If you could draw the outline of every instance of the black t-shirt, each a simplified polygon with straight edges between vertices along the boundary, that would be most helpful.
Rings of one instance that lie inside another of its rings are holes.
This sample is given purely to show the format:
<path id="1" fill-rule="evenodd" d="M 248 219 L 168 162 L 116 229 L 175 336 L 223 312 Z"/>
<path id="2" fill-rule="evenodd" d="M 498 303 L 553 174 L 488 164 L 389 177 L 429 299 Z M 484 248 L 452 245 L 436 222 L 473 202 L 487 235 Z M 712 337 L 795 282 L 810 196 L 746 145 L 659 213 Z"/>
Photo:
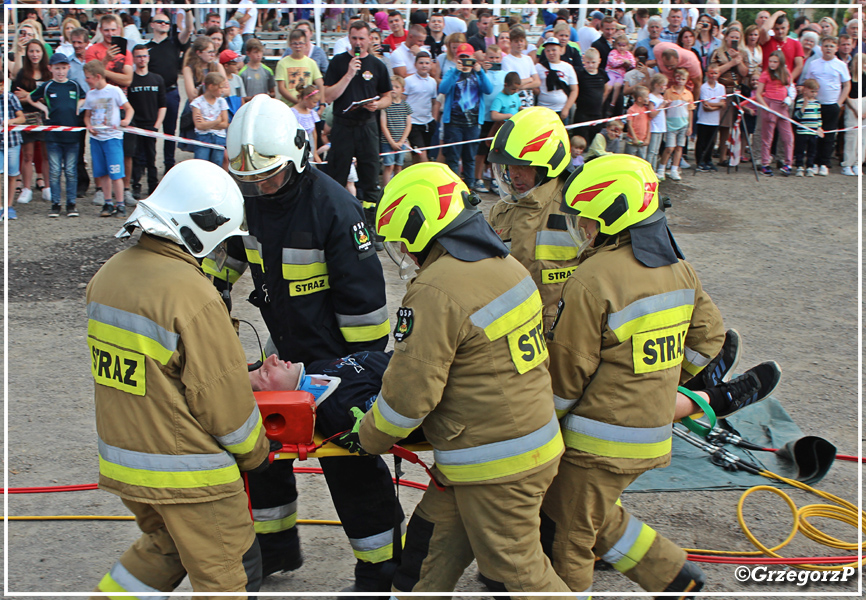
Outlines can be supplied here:
<path id="1" fill-rule="evenodd" d="M 430 35 L 428 35 L 424 43 L 426 45 L 430 48 L 431 54 L 433 59 L 435 59 L 444 51 L 444 47 L 445 41 L 447 36 L 443 35 L 442 39 L 438 42 Z"/>
<path id="2" fill-rule="evenodd" d="M 605 71 L 600 70 L 595 74 L 589 74 L 586 70 L 581 68 L 576 71 L 577 79 L 580 92 L 575 103 L 577 115 L 602 115 L 604 88 L 608 81 L 608 77 Z"/>
<path id="3" fill-rule="evenodd" d="M 161 75 L 167 92 L 177 86 L 178 73 L 181 66 L 181 58 L 184 51 L 189 47 L 189 43 L 183 44 L 179 41 L 176 26 L 173 25 L 169 34 L 162 42 L 157 43 L 151 40 L 146 44 L 150 51 L 149 71 Z"/>
<path id="4" fill-rule="evenodd" d="M 361 67 L 352 79 L 343 93 L 334 102 L 333 109 L 335 118 L 342 118 L 358 121 L 365 121 L 373 117 L 373 113 L 363 108 L 359 108 L 348 113 L 342 113 L 351 103 L 371 98 L 376 96 L 383 97 L 392 90 L 388 69 L 384 63 L 373 55 L 369 54 L 361 60 Z M 324 86 L 333 86 L 347 73 L 349 61 L 354 57 L 347 51 L 334 57 L 331 61 L 324 79 Z"/>
<path id="5" fill-rule="evenodd" d="M 51 80 L 39 86 L 30 96 L 33 101 L 41 101 L 49 110 L 49 115 L 45 125 L 78 126 L 78 101 L 85 98 L 86 92 L 76 81 L 68 80 L 62 83 Z M 80 135 L 78 132 L 45 132 L 45 141 L 60 143 L 78 143 Z"/>
<path id="6" fill-rule="evenodd" d="M 601 62 L 599 67 L 600 71 L 605 70 L 606 66 L 607 58 L 609 54 L 612 49 L 612 47 L 604 37 L 599 37 L 591 46 L 599 51 Z"/>
<path id="7" fill-rule="evenodd" d="M 132 81 L 127 91 L 127 98 L 134 110 L 132 125 L 137 127 L 151 129 L 156 121 L 159 109 L 166 106 L 165 87 L 163 78 L 155 73 L 149 71 L 147 75 L 140 75 L 134 72 Z"/>
<path id="8" fill-rule="evenodd" d="M 468 39 L 467 42 L 477 51 L 486 51 L 486 42 L 484 36 L 478 34 Z"/>

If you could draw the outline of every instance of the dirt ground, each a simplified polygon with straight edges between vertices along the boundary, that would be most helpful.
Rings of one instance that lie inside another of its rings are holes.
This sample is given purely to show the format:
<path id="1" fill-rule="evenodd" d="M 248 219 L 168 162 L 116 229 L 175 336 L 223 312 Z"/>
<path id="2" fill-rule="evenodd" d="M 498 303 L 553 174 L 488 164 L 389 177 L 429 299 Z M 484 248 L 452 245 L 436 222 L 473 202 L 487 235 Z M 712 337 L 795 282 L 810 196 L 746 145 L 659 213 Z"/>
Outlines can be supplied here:
<path id="1" fill-rule="evenodd" d="M 738 328 L 745 343 L 741 367 L 775 358 L 785 372 L 776 395 L 806 433 L 824 436 L 846 454 L 858 453 L 858 358 L 858 180 L 837 175 L 805 179 L 776 177 L 756 182 L 752 171 L 741 168 L 738 173 L 686 175 L 682 183 L 663 182 L 662 193 L 671 197 L 670 223 L 677 240 L 725 317 L 726 326 Z M 48 206 L 36 194 L 32 204 L 19 207 L 19 219 L 8 224 L 8 372 L 8 480 L 11 487 L 90 483 L 98 479 L 92 381 L 87 350 L 84 286 L 102 263 L 128 244 L 112 239 L 121 221 L 99 218 L 89 198 L 80 202 L 81 219 L 48 219 Z M 53 594 L 90 591 L 121 553 L 139 536 L 134 523 L 98 521 L 39 521 L 8 523 L 8 591 Z M 637 516 L 683 546 L 752 550 L 736 523 L 736 504 L 741 492 L 625 494 L 624 503 Z M 340 527 L 301 525 L 305 565 L 298 571 L 266 579 L 263 591 L 270 597 L 334 591 L 351 584 L 353 557 Z M 10 515 L 127 515 L 118 498 L 101 491 L 8 496 Z M 846 584 L 821 583 L 802 588 L 793 584 L 737 583 L 732 565 L 705 565 L 708 592 L 856 594 L 857 575 Z M 792 524 L 789 511 L 777 496 L 756 494 L 747 501 L 747 522 L 760 539 L 771 546 L 785 538 Z M 319 475 L 299 475 L 299 516 L 304 519 L 336 519 L 324 481 Z M 819 487 L 856 502 L 858 469 L 853 463 L 837 463 Z M 639 588 L 615 571 L 598 572 L 593 589 L 597 592 L 638 592 Z M 247 275 L 235 294 L 235 315 L 253 321 L 263 337 L 266 333 L 254 308 L 243 300 L 251 286 Z M 381 253 L 388 277 L 389 308 L 394 315 L 404 291 L 393 264 Z M 782 553 L 788 556 L 835 554 L 799 536 Z M 853 529 L 819 518 L 815 523 L 843 540 L 855 540 Z M 464 575 L 459 591 L 483 592 L 473 565 Z M 251 360 L 258 353 L 254 334 L 243 326 L 240 337 Z M 399 495 L 408 514 L 421 492 L 403 488 Z M 799 491 L 791 495 L 799 506 L 822 501 Z M 426 481 L 422 471 L 409 469 L 409 479 Z M 488 195 L 484 204 L 488 209 L 495 199 Z M 314 459 L 301 466 L 317 466 Z"/>

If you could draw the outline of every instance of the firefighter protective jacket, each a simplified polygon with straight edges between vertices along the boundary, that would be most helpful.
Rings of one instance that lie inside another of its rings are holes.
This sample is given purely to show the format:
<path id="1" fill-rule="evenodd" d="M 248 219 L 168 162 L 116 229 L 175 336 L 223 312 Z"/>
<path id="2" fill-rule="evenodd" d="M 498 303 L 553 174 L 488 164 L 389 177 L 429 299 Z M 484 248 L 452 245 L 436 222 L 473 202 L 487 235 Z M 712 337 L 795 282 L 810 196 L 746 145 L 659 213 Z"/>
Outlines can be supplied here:
<path id="1" fill-rule="evenodd" d="M 260 310 L 281 359 L 305 363 L 366 350 L 384 350 L 388 342 L 389 327 L 383 271 L 364 220 L 360 204 L 333 180 L 309 167 L 277 198 L 246 198 L 245 205 L 250 236 L 230 239 L 228 260 L 222 271 L 217 271 L 210 257 L 202 263 L 205 272 L 233 284 L 249 263 L 255 288 L 251 300 Z"/>
<path id="2" fill-rule="evenodd" d="M 512 254 L 530 273 L 540 292 L 544 310 L 544 330 L 548 331 L 552 325 L 564 283 L 577 265 L 577 248 L 567 230 L 565 217 L 559 210 L 564 182 L 563 178 L 555 178 L 538 187 L 528 196 L 520 200 L 500 201 L 490 209 L 488 221 L 500 237 L 510 248 Z"/>
<path id="3" fill-rule="evenodd" d="M 88 340 L 94 380 L 100 473 L 99 486 L 128 500 L 157 504 L 212 501 L 243 491 L 239 470 L 253 470 L 266 459 L 269 447 L 247 375 L 246 358 L 221 298 L 192 256 L 172 242 L 143 234 L 138 244 L 113 256 L 95 275 L 87 287 Z"/>
<path id="4" fill-rule="evenodd" d="M 633 257 L 629 232 L 625 230 L 603 247 L 588 249 L 564 287 L 561 312 L 549 338 L 550 368 L 557 414 L 562 415 L 562 431 L 568 451 L 564 459 L 584 467 L 600 467 L 616 473 L 634 473 L 669 464 L 677 385 L 697 374 L 721 349 L 725 334 L 719 310 L 707 294 L 690 264 L 684 260 L 658 268 L 648 268 Z"/>
<path id="5" fill-rule="evenodd" d="M 360 431 L 361 444 L 368 452 L 381 453 L 421 425 L 428 441 L 434 446 L 435 468 L 441 481 L 455 485 L 513 481 L 543 468 L 562 454 L 564 447 L 554 410 L 547 367 L 547 351 L 541 329 L 541 303 L 539 294 L 526 269 L 510 256 L 465 262 L 450 256 L 437 241 L 406 293 L 398 317 L 395 351 L 383 378 L 382 389 L 371 410 L 364 417 Z"/>

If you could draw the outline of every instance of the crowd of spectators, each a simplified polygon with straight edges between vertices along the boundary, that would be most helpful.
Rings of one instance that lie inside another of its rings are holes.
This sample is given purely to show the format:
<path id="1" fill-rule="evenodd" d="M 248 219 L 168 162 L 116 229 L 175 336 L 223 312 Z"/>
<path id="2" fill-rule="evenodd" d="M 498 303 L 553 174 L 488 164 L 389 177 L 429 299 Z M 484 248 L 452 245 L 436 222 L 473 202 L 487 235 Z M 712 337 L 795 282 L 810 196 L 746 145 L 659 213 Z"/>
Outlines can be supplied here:
<path id="1" fill-rule="evenodd" d="M 89 9 L 77 4 L 19 11 L 11 48 L 2 63 L 10 82 L 3 91 L 9 124 L 44 124 L 87 127 L 87 132 L 9 132 L 9 194 L 4 218 L 15 219 L 14 204 L 31 202 L 34 186 L 51 205 L 49 216 L 59 217 L 64 197 L 67 216 L 79 216 L 74 203 L 88 191 L 91 175 L 98 186 L 92 201 L 103 206 L 102 216 L 124 216 L 129 204 L 153 190 L 158 180 L 157 139 L 115 130 L 125 125 L 204 142 L 207 146 L 162 140 L 162 169 L 171 169 L 183 150 L 226 167 L 225 133 L 235 111 L 256 94 L 268 94 L 290 105 L 309 137 L 312 161 L 359 196 L 366 208 L 374 207 L 380 188 L 406 164 L 428 160 L 444 161 L 477 192 L 497 191 L 485 160 L 491 135 L 514 113 L 533 104 L 553 109 L 571 129 L 574 164 L 607 152 L 627 152 L 647 159 L 661 178 L 680 179 L 684 168 L 708 171 L 745 161 L 756 161 L 765 175 L 823 176 L 838 159 L 844 175 L 857 175 L 861 167 L 854 129 L 838 136 L 831 131 L 860 125 L 866 29 L 853 11 L 839 24 L 827 16 L 814 23 L 793 11 L 759 12 L 751 24 L 727 20 L 714 0 L 703 4 L 680 2 L 658 11 L 651 6 L 627 10 L 618 2 L 578 23 L 578 11 L 530 1 L 520 7 L 470 7 L 464 2 L 399 11 L 368 2 L 355 9 L 324 8 L 320 16 L 329 43 L 317 45 L 312 8 L 286 8 L 242 0 L 224 14 L 159 2 L 149 9 Z"/>

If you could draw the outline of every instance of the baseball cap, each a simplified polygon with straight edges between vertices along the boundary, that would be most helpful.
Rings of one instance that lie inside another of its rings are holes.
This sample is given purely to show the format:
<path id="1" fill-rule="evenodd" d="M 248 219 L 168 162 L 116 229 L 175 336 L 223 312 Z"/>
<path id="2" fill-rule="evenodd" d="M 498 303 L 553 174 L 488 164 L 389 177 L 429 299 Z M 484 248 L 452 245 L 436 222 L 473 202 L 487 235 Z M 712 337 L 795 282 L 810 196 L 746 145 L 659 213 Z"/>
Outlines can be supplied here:
<path id="1" fill-rule="evenodd" d="M 560 41 L 556 38 L 552 36 L 546 38 L 542 44 L 542 48 L 543 46 L 552 45 L 560 45 Z"/>
<path id="2" fill-rule="evenodd" d="M 233 19 L 231 19 L 226 22 L 225 27 L 229 28 L 233 27 L 240 28 L 240 25 L 238 21 Z"/>
<path id="3" fill-rule="evenodd" d="M 59 52 L 55 52 L 49 60 L 49 65 L 59 64 L 63 63 L 64 64 L 69 64 L 70 62 L 68 56 Z"/>
<path id="4" fill-rule="evenodd" d="M 592 11 L 590 14 L 590 18 L 593 19 L 597 19 L 602 20 L 605 18 L 605 14 L 603 12 L 599 11 Z"/>
<path id="5" fill-rule="evenodd" d="M 220 64 L 225 64 L 229 62 L 235 62 L 243 60 L 243 57 L 240 56 L 235 52 L 229 49 L 226 49 L 221 52 L 219 56 L 219 60 Z"/>
<path id="6" fill-rule="evenodd" d="M 462 55 L 471 56 L 474 54 L 475 50 L 472 45 L 466 43 L 462 43 L 458 48 L 456 53 L 457 57 L 464 56 Z"/>

